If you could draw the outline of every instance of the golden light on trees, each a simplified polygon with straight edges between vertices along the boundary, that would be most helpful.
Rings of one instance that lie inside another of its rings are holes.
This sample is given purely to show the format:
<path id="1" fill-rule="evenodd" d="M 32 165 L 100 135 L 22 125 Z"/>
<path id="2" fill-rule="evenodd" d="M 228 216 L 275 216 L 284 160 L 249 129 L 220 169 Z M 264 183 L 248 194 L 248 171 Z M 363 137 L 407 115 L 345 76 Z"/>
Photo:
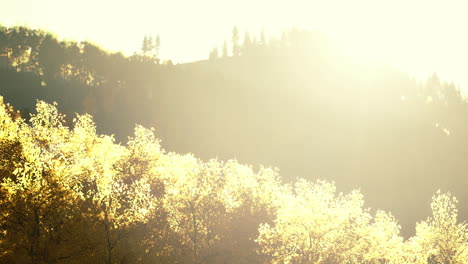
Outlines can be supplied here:
<path id="1" fill-rule="evenodd" d="M 467 224 L 457 222 L 457 201 L 453 196 L 439 192 L 433 197 L 432 207 L 433 215 L 425 221 L 418 223 L 415 236 L 405 241 L 400 235 L 400 226 L 392 215 L 379 210 L 374 216 L 364 204 L 363 195 L 357 190 L 347 194 L 337 193 L 334 183 L 323 181 L 311 182 L 301 179 L 291 186 L 280 183 L 276 170 L 264 168 L 256 171 L 233 160 L 225 162 L 217 160 L 201 161 L 192 156 L 165 152 L 151 130 L 138 126 L 126 146 L 115 144 L 112 137 L 97 134 L 90 115 L 77 115 L 73 129 L 66 127 L 55 105 L 38 102 L 36 113 L 27 125 L 12 108 L 2 104 L 0 110 L 0 174 L 1 178 L 0 191 L 0 261 L 5 262 L 48 263 L 60 261 L 64 263 L 93 262 L 115 263 L 125 261 L 132 263 L 177 262 L 190 263 L 218 263 L 226 261 L 233 263 L 427 263 L 447 263 L 462 264 L 468 262 L 468 235 Z"/>

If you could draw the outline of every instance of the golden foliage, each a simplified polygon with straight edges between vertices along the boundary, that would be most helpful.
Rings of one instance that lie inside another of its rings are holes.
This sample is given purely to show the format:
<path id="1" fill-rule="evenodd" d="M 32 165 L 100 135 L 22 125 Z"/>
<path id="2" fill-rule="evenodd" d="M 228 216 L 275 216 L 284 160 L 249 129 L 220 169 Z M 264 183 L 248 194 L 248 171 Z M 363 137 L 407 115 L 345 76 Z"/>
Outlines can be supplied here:
<path id="1" fill-rule="evenodd" d="M 391 214 L 379 210 L 374 216 L 364 205 L 363 195 L 357 190 L 347 194 L 337 193 L 334 183 L 323 181 L 310 182 L 302 179 L 291 185 L 281 183 L 277 170 L 262 167 L 257 170 L 233 160 L 227 161 L 211 160 L 204 162 L 192 156 L 165 152 L 154 134 L 154 130 L 136 126 L 134 135 L 125 146 L 115 143 L 113 137 L 98 135 L 90 115 L 77 115 L 71 129 L 64 125 L 64 116 L 58 113 L 56 105 L 37 102 L 37 114 L 32 116 L 30 124 L 25 123 L 12 108 L 1 103 L 0 111 L 0 263 L 265 263 L 450 263 L 459 264 L 468 263 L 468 240 L 467 223 L 457 223 L 457 200 L 449 194 L 437 193 L 433 198 L 432 206 L 433 216 L 417 224 L 415 236 L 406 241 L 400 236 L 400 226 Z"/>

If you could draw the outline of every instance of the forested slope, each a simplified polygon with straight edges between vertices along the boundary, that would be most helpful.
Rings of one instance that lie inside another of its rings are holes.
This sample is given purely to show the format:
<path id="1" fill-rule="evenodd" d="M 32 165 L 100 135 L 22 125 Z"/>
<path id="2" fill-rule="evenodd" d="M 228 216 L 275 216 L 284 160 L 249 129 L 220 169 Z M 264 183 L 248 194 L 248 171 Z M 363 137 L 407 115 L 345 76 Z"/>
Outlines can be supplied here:
<path id="1" fill-rule="evenodd" d="M 357 190 L 346 193 L 337 192 L 334 183 L 321 180 L 310 181 L 301 179 L 291 184 L 282 183 L 276 170 L 262 167 L 256 169 L 233 160 L 225 161 L 214 159 L 203 161 L 191 155 L 182 155 L 164 151 L 152 130 L 136 125 L 134 134 L 125 145 L 116 144 L 112 136 L 97 134 L 91 115 L 76 115 L 70 127 L 65 126 L 63 117 L 55 106 L 38 101 L 36 112 L 27 124 L 13 108 L 0 102 L 0 262 L 5 263 L 445 263 L 462 264 L 468 262 L 468 224 L 457 221 L 457 200 L 449 193 L 436 192 L 431 203 L 432 215 L 417 224 L 416 235 L 405 241 L 400 234 L 400 226 L 392 215 L 383 211 L 372 213 L 364 203 L 363 195 Z"/>
<path id="2" fill-rule="evenodd" d="M 225 160 L 236 157 L 241 163 L 260 164 L 278 167 L 284 180 L 293 182 L 297 178 L 334 180 L 339 190 L 346 191 L 359 188 L 373 208 L 381 208 L 392 212 L 401 222 L 405 236 L 414 234 L 414 224 L 430 213 L 429 198 L 439 189 L 450 191 L 461 200 L 460 217 L 467 220 L 468 191 L 467 163 L 468 141 L 467 105 L 456 86 L 441 80 L 435 74 L 422 83 L 414 81 L 405 74 L 382 63 L 365 63 L 358 58 L 350 56 L 328 37 L 318 33 L 292 30 L 277 38 L 261 36 L 256 39 L 246 34 L 241 45 L 239 35 L 222 55 L 211 54 L 210 60 L 176 65 L 161 62 L 147 51 L 129 57 L 109 52 L 89 42 L 60 41 L 51 34 L 22 27 L 0 29 L 0 52 L 9 56 L 9 66 L 0 70 L 0 93 L 22 111 L 24 118 L 33 110 L 36 99 L 59 102 L 60 109 L 68 115 L 67 124 L 71 126 L 73 113 L 89 113 L 95 117 L 100 133 L 114 134 L 118 142 L 125 143 L 136 123 L 149 127 L 156 127 L 166 149 L 180 153 L 190 152 L 203 159 L 218 157 Z"/>

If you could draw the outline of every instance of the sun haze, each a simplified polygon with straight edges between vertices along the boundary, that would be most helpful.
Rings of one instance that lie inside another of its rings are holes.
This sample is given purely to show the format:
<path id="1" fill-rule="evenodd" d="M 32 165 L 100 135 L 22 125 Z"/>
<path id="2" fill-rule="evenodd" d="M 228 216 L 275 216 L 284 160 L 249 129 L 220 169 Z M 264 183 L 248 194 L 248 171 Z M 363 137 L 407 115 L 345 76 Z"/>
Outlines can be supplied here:
<path id="1" fill-rule="evenodd" d="M 464 31 L 464 25 L 468 24 L 468 19 L 463 12 L 467 8 L 465 1 L 450 0 L 442 2 L 438 1 L 406 1 L 402 0 L 388 1 L 359 0 L 353 1 L 309 1 L 303 0 L 281 1 L 255 1 L 245 0 L 229 1 L 221 0 L 180 1 L 153 1 L 145 0 L 123 1 L 93 1 L 89 0 L 75 1 L 64 1 L 58 0 L 36 1 L 19 0 L 2 3 L 2 15 L 0 22 L 5 25 L 26 25 L 56 32 L 60 36 L 81 40 L 88 39 L 110 50 L 121 51 L 129 55 L 140 49 L 144 34 L 161 35 L 161 54 L 164 59 L 170 59 L 177 63 L 205 59 L 210 48 L 216 46 L 220 47 L 225 39 L 230 40 L 231 29 L 235 24 L 242 30 L 258 34 L 262 29 L 272 33 L 277 33 L 288 28 L 295 27 L 322 31 L 342 41 L 347 47 L 351 47 L 358 56 L 376 56 L 381 57 L 419 79 L 423 79 L 433 72 L 437 72 L 444 79 L 452 80 L 463 89 L 468 86 L 465 70 L 468 66 L 468 40 Z"/>

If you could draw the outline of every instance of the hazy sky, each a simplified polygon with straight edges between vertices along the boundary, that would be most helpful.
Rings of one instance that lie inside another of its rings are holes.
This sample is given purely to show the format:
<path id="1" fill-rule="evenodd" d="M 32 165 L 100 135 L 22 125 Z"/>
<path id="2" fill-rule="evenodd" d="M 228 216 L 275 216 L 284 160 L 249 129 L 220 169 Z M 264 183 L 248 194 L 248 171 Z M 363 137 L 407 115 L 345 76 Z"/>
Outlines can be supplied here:
<path id="1" fill-rule="evenodd" d="M 120 50 L 130 54 L 140 49 L 144 34 L 161 34 L 161 53 L 163 58 L 169 58 L 176 62 L 182 62 L 207 58 L 210 49 L 216 45 L 220 47 L 224 39 L 230 40 L 232 27 L 237 24 L 241 32 L 248 31 L 258 33 L 263 28 L 268 32 L 277 32 L 295 26 L 307 29 L 324 31 L 355 49 L 356 54 L 378 54 L 395 65 L 419 78 L 425 77 L 432 72 L 437 72 L 444 79 L 454 81 L 468 92 L 468 36 L 466 28 L 468 21 L 466 1 L 450 0 L 439 1 L 423 0 L 393 0 L 389 1 L 369 0 L 326 0 L 290 0 L 286 1 L 264 0 L 238 0 L 234 1 L 220 0 L 168 0 L 164 1 L 136 0 L 129 1 L 109 0 L 84 0 L 80 1 L 58 0 L 2 0 L 0 23 L 6 25 L 25 25 L 46 29 L 56 33 L 60 36 L 79 40 L 88 39 L 112 50 Z"/>

